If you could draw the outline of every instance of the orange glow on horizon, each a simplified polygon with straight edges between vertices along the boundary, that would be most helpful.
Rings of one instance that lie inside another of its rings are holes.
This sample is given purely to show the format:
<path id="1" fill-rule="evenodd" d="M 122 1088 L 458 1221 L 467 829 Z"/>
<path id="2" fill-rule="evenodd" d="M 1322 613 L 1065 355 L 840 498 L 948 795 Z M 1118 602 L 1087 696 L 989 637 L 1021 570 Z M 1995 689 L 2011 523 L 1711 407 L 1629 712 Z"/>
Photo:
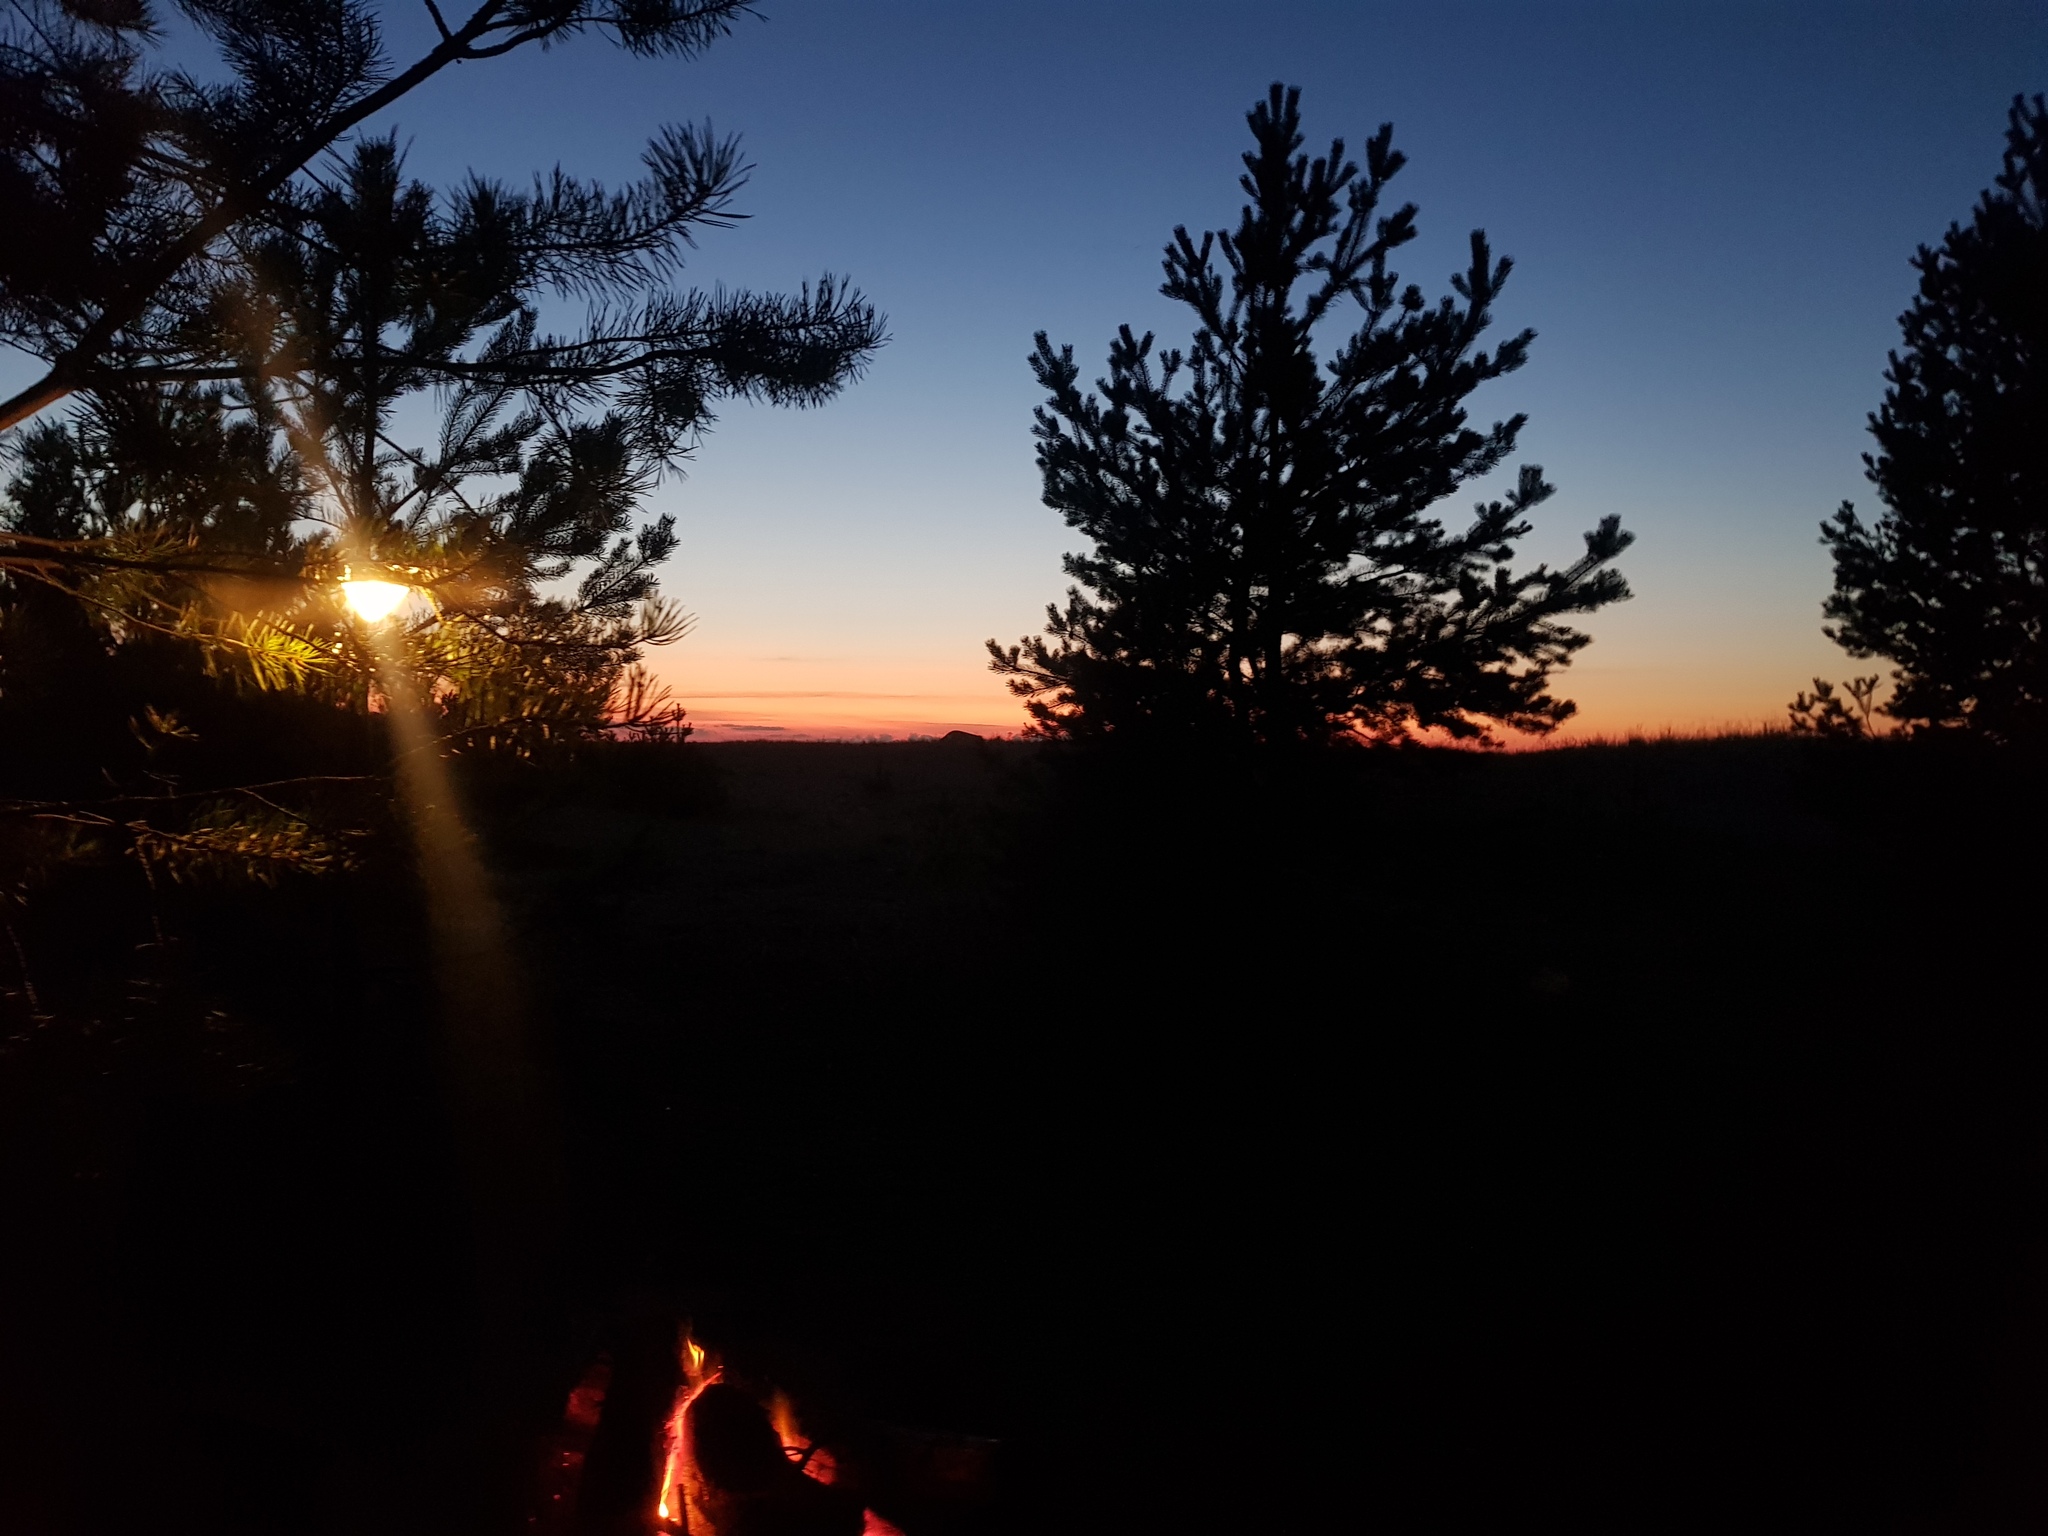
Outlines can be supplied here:
<path id="1" fill-rule="evenodd" d="M 663 680 L 676 691 L 701 742 L 916 739 L 958 730 L 993 738 L 1017 736 L 1030 724 L 1022 706 L 967 645 L 946 654 L 753 656 L 686 645 L 655 659 Z M 1578 704 L 1575 716 L 1549 737 L 1503 736 L 1512 751 L 1640 736 L 1746 734 L 1783 725 L 1786 702 L 1816 674 L 1842 676 L 1851 664 L 1823 640 L 1815 646 L 1770 644 L 1741 654 L 1683 653 L 1646 657 L 1633 647 L 1593 648 L 1575 665 L 1556 673 L 1551 691 Z"/>

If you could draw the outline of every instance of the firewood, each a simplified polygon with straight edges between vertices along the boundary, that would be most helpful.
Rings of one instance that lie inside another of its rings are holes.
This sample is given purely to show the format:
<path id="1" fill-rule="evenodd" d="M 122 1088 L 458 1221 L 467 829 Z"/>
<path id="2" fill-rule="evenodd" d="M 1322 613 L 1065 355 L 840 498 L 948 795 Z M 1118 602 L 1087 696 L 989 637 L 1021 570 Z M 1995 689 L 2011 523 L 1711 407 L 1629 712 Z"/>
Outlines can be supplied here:
<path id="1" fill-rule="evenodd" d="M 686 1421 L 694 1483 L 691 1502 L 713 1528 L 709 1536 L 861 1536 L 866 1517 L 858 1501 L 806 1475 L 790 1461 L 763 1408 L 736 1387 L 717 1382 L 701 1390 L 687 1411 Z"/>

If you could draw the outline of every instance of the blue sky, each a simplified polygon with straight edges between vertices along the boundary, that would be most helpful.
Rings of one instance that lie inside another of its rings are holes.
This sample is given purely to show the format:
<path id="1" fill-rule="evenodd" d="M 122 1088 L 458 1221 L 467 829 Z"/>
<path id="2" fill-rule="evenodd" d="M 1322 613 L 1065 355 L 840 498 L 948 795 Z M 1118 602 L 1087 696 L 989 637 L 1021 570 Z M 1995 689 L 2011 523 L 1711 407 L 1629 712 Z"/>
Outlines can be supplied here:
<path id="1" fill-rule="evenodd" d="M 1244 112 L 1274 79 L 1302 86 L 1310 141 L 1363 139 L 1387 119 L 1411 161 L 1394 190 L 1419 204 L 1422 238 L 1402 252 L 1402 275 L 1439 294 L 1476 226 L 1517 263 L 1498 322 L 1539 332 L 1529 367 L 1477 398 L 1476 415 L 1530 414 L 1521 453 L 1561 486 L 1527 552 L 1568 557 L 1580 531 L 1616 511 L 1640 538 L 1624 565 L 1638 596 L 1590 621 L 1596 640 L 1567 681 L 1591 729 L 1698 727 L 1766 719 L 1813 673 L 1852 670 L 1818 632 L 1829 569 L 1816 526 L 1846 496 L 1868 504 L 1859 458 L 1918 243 L 1937 239 L 1995 173 L 2009 98 L 2048 87 L 2048 8 L 2035 3 L 1524 4 L 1004 0 L 763 0 L 764 15 L 693 63 L 633 59 L 596 40 L 461 68 L 396 109 L 415 172 L 440 180 L 469 169 L 515 178 L 549 165 L 620 181 L 660 122 L 704 118 L 743 135 L 755 170 L 742 228 L 705 237 L 695 281 L 780 289 L 828 270 L 849 275 L 890 314 L 892 340 L 861 385 L 817 413 L 738 409 L 722 420 L 687 479 L 657 493 L 685 534 L 667 586 L 701 617 L 697 631 L 659 663 L 713 733 L 892 732 L 1016 722 L 979 645 L 1037 627 L 1075 537 L 1039 501 L 1028 426 L 1036 394 L 1024 359 L 1040 327 L 1096 363 L 1119 322 L 1183 337 L 1187 325 L 1157 293 L 1159 251 L 1175 223 L 1214 228 L 1234 221 Z M 392 5 L 393 53 L 425 38 L 423 6 Z"/>

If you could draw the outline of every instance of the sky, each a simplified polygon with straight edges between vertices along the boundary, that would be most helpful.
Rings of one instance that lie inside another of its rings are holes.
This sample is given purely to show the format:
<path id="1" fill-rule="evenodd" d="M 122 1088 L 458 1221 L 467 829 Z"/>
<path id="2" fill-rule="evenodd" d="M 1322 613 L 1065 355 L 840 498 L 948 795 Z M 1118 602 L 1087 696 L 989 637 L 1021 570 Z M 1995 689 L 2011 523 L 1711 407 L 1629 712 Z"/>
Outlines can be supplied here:
<path id="1" fill-rule="evenodd" d="M 1561 681 L 1581 710 L 1566 735 L 1755 728 L 1814 677 L 1866 672 L 1820 634 L 1831 569 L 1817 527 L 1844 498 L 1871 506 L 1860 460 L 1918 244 L 1937 240 L 1995 175 L 2009 99 L 2048 87 L 2048 8 L 2036 3 L 1421 3 L 1320 0 L 762 0 L 762 14 L 695 61 L 636 60 L 594 37 L 454 70 L 392 111 L 415 174 L 445 182 L 469 169 L 518 180 L 551 165 L 614 182 L 637 175 L 640 145 L 664 122 L 705 120 L 742 136 L 755 167 L 738 229 L 704 235 L 687 280 L 776 291 L 829 271 L 848 276 L 888 314 L 890 339 L 863 380 L 823 409 L 728 409 L 686 474 L 656 491 L 649 512 L 675 512 L 683 540 L 663 585 L 698 616 L 694 632 L 653 660 L 709 739 L 1011 732 L 1024 723 L 981 646 L 1034 631 L 1065 587 L 1058 560 L 1080 538 L 1040 502 L 1029 424 L 1038 395 L 1025 359 L 1040 328 L 1097 372 L 1119 323 L 1184 340 L 1189 324 L 1158 292 L 1160 250 L 1177 223 L 1199 230 L 1235 223 L 1245 112 L 1274 80 L 1301 86 L 1309 144 L 1361 143 L 1385 120 L 1410 161 L 1392 191 L 1419 205 L 1421 237 L 1398 255 L 1401 275 L 1440 295 L 1476 226 L 1517 266 L 1496 311 L 1499 332 L 1537 331 L 1529 365 L 1474 397 L 1475 419 L 1529 413 L 1519 453 L 1559 486 L 1522 556 L 1565 560 L 1602 515 L 1619 513 L 1638 541 L 1621 563 L 1636 596 L 1586 620 L 1594 641 Z M 393 56 L 427 44 L 424 6 L 390 6 Z M 1487 489 L 1476 486 L 1441 510 L 1455 523 Z"/>

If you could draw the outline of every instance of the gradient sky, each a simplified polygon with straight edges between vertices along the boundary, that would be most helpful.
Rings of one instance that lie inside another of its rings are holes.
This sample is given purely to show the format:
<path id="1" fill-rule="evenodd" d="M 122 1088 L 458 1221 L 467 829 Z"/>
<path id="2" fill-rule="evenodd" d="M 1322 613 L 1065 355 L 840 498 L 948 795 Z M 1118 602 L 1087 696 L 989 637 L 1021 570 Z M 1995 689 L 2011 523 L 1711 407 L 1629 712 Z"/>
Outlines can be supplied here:
<path id="1" fill-rule="evenodd" d="M 1559 485 L 1524 556 L 1568 558 L 1601 515 L 1617 511 L 1639 538 L 1623 565 L 1637 596 L 1589 620 L 1595 641 L 1562 681 L 1583 712 L 1572 733 L 1708 728 L 1773 720 L 1810 676 L 1854 669 L 1818 632 L 1830 567 L 1816 527 L 1845 496 L 1870 505 L 1859 461 L 1918 242 L 1936 240 L 1995 174 L 2009 98 L 2048 87 L 2048 6 L 2031 3 L 1499 4 L 1164 0 L 763 0 L 764 15 L 693 63 L 635 60 L 593 39 L 455 71 L 394 112 L 417 174 L 445 180 L 468 168 L 519 179 L 548 164 L 615 181 L 636 173 L 639 145 L 663 121 L 707 118 L 742 135 L 756 167 L 740 229 L 706 236 L 692 272 L 696 282 L 786 288 L 827 269 L 849 275 L 889 314 L 891 340 L 864 381 L 822 411 L 735 410 L 721 421 L 687 476 L 656 493 L 684 534 L 665 586 L 700 617 L 695 633 L 656 661 L 709 737 L 1014 730 L 1021 713 L 986 669 L 980 642 L 1037 628 L 1076 536 L 1039 501 L 1029 428 L 1036 392 L 1024 359 L 1040 327 L 1099 370 L 1119 322 L 1185 338 L 1182 314 L 1157 295 L 1159 251 L 1172 229 L 1233 223 L 1246 110 L 1274 79 L 1302 86 L 1311 148 L 1339 135 L 1358 146 L 1385 119 L 1411 161 L 1393 191 L 1419 204 L 1422 237 L 1401 252 L 1401 275 L 1441 294 L 1474 226 L 1518 264 L 1497 311 L 1499 328 L 1538 331 L 1530 365 L 1476 397 L 1475 417 L 1530 413 L 1520 452 Z M 425 8 L 392 5 L 394 52 L 403 53 Z"/>

